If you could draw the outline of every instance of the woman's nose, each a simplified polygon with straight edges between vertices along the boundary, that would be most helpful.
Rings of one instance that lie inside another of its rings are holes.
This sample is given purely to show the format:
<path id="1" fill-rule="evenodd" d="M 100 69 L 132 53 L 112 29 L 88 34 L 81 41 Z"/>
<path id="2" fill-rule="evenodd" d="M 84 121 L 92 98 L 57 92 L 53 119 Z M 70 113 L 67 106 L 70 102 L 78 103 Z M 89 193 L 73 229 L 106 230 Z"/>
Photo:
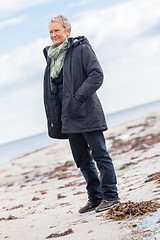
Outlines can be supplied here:
<path id="1" fill-rule="evenodd" d="M 54 31 L 52 34 L 51 32 L 51 37 L 55 37 L 56 35 L 56 33 Z"/>

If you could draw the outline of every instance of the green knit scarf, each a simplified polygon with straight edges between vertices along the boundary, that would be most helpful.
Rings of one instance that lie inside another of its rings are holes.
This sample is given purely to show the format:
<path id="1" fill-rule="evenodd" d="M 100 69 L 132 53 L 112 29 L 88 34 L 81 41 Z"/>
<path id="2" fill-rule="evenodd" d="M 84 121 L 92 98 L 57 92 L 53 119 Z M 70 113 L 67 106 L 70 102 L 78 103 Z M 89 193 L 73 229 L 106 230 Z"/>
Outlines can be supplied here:
<path id="1" fill-rule="evenodd" d="M 57 46 L 54 43 L 48 50 L 48 56 L 52 59 L 50 71 L 50 76 L 54 79 L 58 77 L 60 73 L 63 66 L 65 56 L 68 46 L 68 39 L 66 39 L 63 43 Z"/>

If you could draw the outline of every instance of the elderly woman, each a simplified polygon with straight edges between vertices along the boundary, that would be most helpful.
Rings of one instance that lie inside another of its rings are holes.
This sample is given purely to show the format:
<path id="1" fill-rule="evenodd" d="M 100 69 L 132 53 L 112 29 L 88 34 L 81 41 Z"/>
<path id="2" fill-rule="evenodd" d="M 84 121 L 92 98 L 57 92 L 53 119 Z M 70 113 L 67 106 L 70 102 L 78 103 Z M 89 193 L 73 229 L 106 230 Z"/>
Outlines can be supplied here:
<path id="1" fill-rule="evenodd" d="M 83 213 L 94 210 L 97 212 L 107 210 L 118 204 L 119 200 L 116 184 L 116 177 L 112 160 L 106 148 L 103 131 L 107 130 L 107 127 L 102 107 L 96 93 L 97 89 L 102 85 L 103 79 L 103 73 L 98 60 L 92 48 L 87 39 L 83 36 L 73 38 L 69 37 L 71 32 L 71 26 L 67 18 L 61 15 L 52 18 L 49 24 L 49 32 L 53 45 L 48 46 L 44 49 L 44 53 L 47 63 L 44 76 L 44 102 L 48 125 L 48 135 L 53 138 L 63 139 L 68 138 L 75 163 L 82 173 L 86 181 L 87 185 L 88 200 L 87 204 L 79 209 L 79 213 Z M 95 161 L 100 172 L 100 179 L 99 179 Z"/>

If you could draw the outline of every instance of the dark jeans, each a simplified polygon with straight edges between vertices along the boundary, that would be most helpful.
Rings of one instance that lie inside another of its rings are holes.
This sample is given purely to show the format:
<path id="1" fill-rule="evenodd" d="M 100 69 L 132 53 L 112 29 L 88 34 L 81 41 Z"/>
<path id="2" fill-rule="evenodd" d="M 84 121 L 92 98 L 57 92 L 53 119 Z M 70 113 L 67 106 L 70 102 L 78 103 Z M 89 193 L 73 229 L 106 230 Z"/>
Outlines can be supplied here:
<path id="1" fill-rule="evenodd" d="M 100 130 L 96 132 L 84 133 L 68 134 L 69 141 L 73 156 L 76 163 L 77 167 L 79 167 L 87 183 L 87 187 L 88 197 L 89 201 L 98 202 L 102 200 L 102 199 L 107 200 L 115 200 L 119 199 L 117 191 L 116 182 L 117 184 L 116 177 L 114 167 L 112 161 L 108 152 L 106 148 L 104 136 Z M 99 179 L 97 170 L 93 159 L 94 159 L 100 172 L 100 179 Z"/>

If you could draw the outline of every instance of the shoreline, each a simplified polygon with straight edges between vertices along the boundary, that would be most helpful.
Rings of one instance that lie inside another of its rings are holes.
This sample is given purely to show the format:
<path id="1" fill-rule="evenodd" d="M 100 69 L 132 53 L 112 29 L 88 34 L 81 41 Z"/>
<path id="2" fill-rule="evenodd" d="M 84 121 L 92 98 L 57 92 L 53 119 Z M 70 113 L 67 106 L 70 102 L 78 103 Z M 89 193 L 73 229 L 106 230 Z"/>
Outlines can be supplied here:
<path id="1" fill-rule="evenodd" d="M 0 233 L 0 239 L 23 240 L 43 240 L 49 237 L 55 238 L 57 233 L 60 239 L 84 239 L 89 240 L 93 239 L 106 240 L 143 239 L 147 229 L 152 239 L 160 237 L 160 231 L 148 228 L 136 228 L 140 223 L 150 216 L 146 215 L 139 217 L 129 217 L 129 219 L 116 221 L 107 219 L 106 212 L 99 213 L 91 212 L 84 214 L 79 214 L 78 209 L 86 203 L 87 199 L 86 188 L 84 180 L 80 172 L 73 163 L 73 161 L 68 142 L 64 141 L 55 143 L 55 144 L 22 156 L 0 165 L 0 188 L 1 194 L 0 209 L 0 222 L 1 226 Z M 111 127 L 105 133 L 106 143 L 114 164 L 118 182 L 117 185 L 122 204 L 130 201 L 137 202 L 154 200 L 160 202 L 160 177 L 158 174 L 160 170 L 159 162 L 160 156 L 159 152 L 160 146 L 160 112 L 155 112 L 148 115 L 119 124 Z M 156 222 L 153 224 L 155 228 L 160 229 L 160 223 Z M 17 228 L 20 224 L 21 228 Z"/>
<path id="2" fill-rule="evenodd" d="M 43 132 L 45 133 L 40 133 L 32 136 L 20 139 L 18 139 L 15 141 L 10 142 L 2 144 L 0 144 L 0 156 L 1 160 L 0 164 L 2 164 L 10 160 L 14 159 L 18 157 L 21 157 L 36 150 L 41 149 L 45 147 L 51 146 L 53 142 L 57 141 L 56 139 L 52 139 L 47 136 L 47 132 Z M 107 123 L 109 127 L 110 128 L 120 124 L 124 124 L 129 121 L 133 119 L 135 120 L 144 116 L 146 116 L 160 110 L 160 100 L 159 100 L 151 102 L 147 103 L 138 106 L 134 106 L 130 108 L 121 110 L 116 112 L 105 114 Z M 16 152 L 15 149 L 20 149 Z M 6 156 L 6 151 L 8 154 L 8 156 Z"/>

